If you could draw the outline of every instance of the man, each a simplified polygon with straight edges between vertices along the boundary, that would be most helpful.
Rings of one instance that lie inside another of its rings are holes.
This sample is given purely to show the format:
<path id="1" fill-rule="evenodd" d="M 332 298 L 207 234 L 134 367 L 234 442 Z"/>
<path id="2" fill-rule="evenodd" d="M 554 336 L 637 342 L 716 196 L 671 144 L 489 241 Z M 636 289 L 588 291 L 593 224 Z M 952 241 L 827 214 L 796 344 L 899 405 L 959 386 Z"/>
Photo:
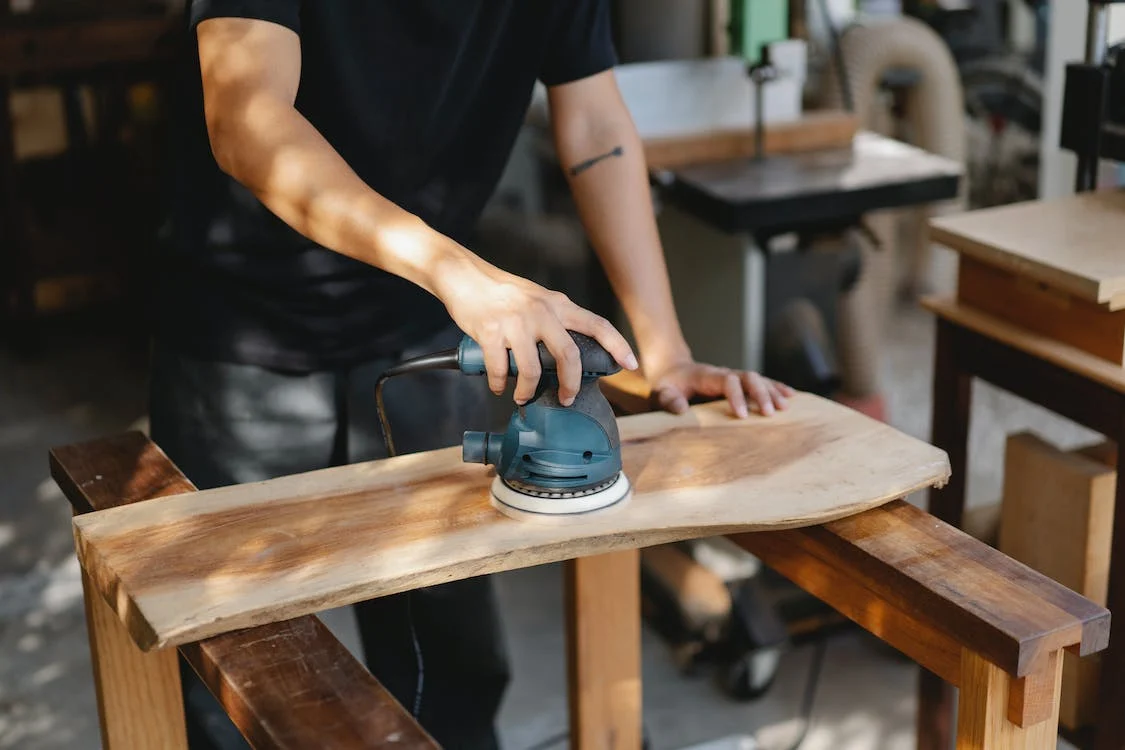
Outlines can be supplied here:
<path id="1" fill-rule="evenodd" d="M 484 347 L 491 391 L 504 392 L 509 348 L 519 363 L 514 401 L 531 398 L 539 376 L 536 343 L 542 341 L 561 363 L 560 397 L 570 404 L 579 385 L 579 360 L 567 329 L 595 336 L 625 368 L 642 367 L 665 409 L 683 411 L 693 396 L 726 396 L 737 416 L 747 416 L 749 402 L 767 415 L 784 406 L 789 389 L 752 373 L 729 371 L 695 363 L 678 327 L 653 214 L 640 141 L 617 89 L 606 0 L 194 0 L 190 19 L 197 38 L 175 144 L 173 204 L 157 299 L 158 326 L 152 372 L 152 435 L 200 487 L 252 481 L 383 455 L 370 389 L 380 371 L 407 356 L 452 346 L 465 331 Z M 493 723 L 509 676 L 490 581 L 485 577 L 365 603 L 356 608 L 366 659 L 375 674 L 446 748 L 496 747 Z M 538 78 L 548 87 L 555 142 L 587 232 L 635 333 L 640 361 L 614 326 L 563 296 L 489 265 L 462 245 L 501 175 Z M 461 431 L 486 419 L 487 395 L 472 391 L 474 380 L 447 373 L 404 378 L 387 388 L 395 441 L 409 451 L 455 444 Z M 231 728 L 187 674 L 190 735 L 195 746 L 228 742 Z"/>

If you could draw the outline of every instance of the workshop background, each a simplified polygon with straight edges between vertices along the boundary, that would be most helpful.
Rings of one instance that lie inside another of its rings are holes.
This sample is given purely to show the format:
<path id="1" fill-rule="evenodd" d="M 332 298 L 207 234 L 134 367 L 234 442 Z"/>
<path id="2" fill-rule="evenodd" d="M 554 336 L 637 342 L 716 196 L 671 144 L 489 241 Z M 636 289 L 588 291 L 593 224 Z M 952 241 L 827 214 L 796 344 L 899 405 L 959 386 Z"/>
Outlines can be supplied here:
<path id="1" fill-rule="evenodd" d="M 768 125 L 798 122 L 815 110 L 852 111 L 860 127 L 963 165 L 966 178 L 956 199 L 856 213 L 856 220 L 801 226 L 798 221 L 757 237 L 739 269 L 766 297 L 732 301 L 738 315 L 756 304 L 755 350 L 736 355 L 774 377 L 835 397 L 921 438 L 928 438 L 934 321 L 916 304 L 920 293 L 953 288 L 956 261 L 924 239 L 923 220 L 936 213 L 1061 195 L 1074 184 L 1074 157 L 1058 148 L 1064 62 L 1082 58 L 1085 0 L 867 0 L 615 0 L 614 15 L 623 89 L 644 136 L 657 138 L 708 112 L 703 104 L 686 116 L 667 87 L 683 86 L 683 97 L 724 84 L 747 97 L 714 96 L 752 117 L 751 78 L 767 44 L 775 72 L 756 113 Z M 172 115 L 166 82 L 183 36 L 182 2 L 128 0 L 0 0 L 0 332 L 0 748 L 93 748 L 99 745 L 78 567 L 73 553 L 68 505 L 47 475 L 47 448 L 146 425 L 147 267 L 160 227 L 164 128 Z M 683 617 L 683 593 L 665 585 L 657 558 L 646 560 L 644 658 L 645 725 L 653 748 L 788 748 L 807 728 L 804 750 L 914 747 L 916 667 L 720 544 L 689 549 L 691 560 L 721 580 L 726 594 L 702 624 Z M 479 228 L 474 251 L 613 317 L 614 310 L 543 137 L 542 112 L 536 102 L 502 184 Z M 499 576 L 515 675 L 500 721 L 506 748 L 565 747 L 565 669 L 558 567 L 548 566 Z M 996 536 L 1007 446 L 1028 430 L 1061 452 L 1098 442 L 1094 435 L 982 383 L 976 392 L 969 486 L 973 533 L 991 542 Z M 654 192 L 677 285 L 693 284 L 726 316 L 701 267 L 709 243 L 733 243 L 730 234 L 691 223 L 661 192 L 663 174 L 655 173 Z M 349 648 L 358 644 L 347 612 L 324 615 Z M 678 293 L 689 333 L 707 323 Z M 1110 14 L 1110 42 L 1125 38 L 1125 12 Z M 697 352 L 724 345 L 699 332 Z M 1104 167 L 1100 183 L 1117 184 L 1116 169 Z"/>

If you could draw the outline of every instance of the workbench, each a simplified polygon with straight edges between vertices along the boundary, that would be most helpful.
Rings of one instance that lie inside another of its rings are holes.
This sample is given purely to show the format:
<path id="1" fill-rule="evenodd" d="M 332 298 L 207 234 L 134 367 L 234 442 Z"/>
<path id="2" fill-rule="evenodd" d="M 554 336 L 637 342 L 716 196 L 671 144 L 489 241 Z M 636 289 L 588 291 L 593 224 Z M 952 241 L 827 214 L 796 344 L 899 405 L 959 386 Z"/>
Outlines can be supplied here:
<path id="1" fill-rule="evenodd" d="M 739 369 L 762 370 L 767 307 L 771 306 L 769 285 L 770 243 L 773 237 L 795 231 L 842 229 L 859 225 L 864 215 L 882 210 L 929 205 L 956 198 L 963 167 L 955 162 L 872 132 L 859 132 L 850 147 L 768 156 L 760 160 L 750 157 L 659 170 L 654 176 L 660 202 L 658 223 L 682 328 L 695 356 L 701 360 Z"/>
<path id="2" fill-rule="evenodd" d="M 735 421 L 722 403 L 695 406 L 687 415 L 647 414 L 620 419 L 625 465 L 638 494 L 620 510 L 566 521 L 513 521 L 487 504 L 487 473 L 460 463 L 457 449 L 418 454 L 198 493 L 156 445 L 138 432 L 51 450 L 52 475 L 74 506 L 103 739 L 105 748 L 185 748 L 176 648 L 187 658 L 245 736 L 258 748 L 434 748 L 426 734 L 320 623 L 313 613 L 352 601 L 480 574 L 565 559 L 571 743 L 577 750 L 641 747 L 639 546 L 721 533 L 885 641 L 960 688 L 958 747 L 1054 749 L 1063 650 L 1091 654 L 1106 647 L 1109 612 L 898 498 L 916 489 L 948 481 L 948 465 L 943 452 L 835 403 L 803 393 L 779 416 Z M 648 411 L 652 404 L 643 381 L 624 373 L 602 383 L 619 413 Z"/>
<path id="3" fill-rule="evenodd" d="M 761 123 L 763 158 L 756 158 L 755 87 L 746 74 L 745 61 L 734 57 L 692 60 L 670 60 L 618 66 L 617 82 L 642 140 L 655 194 L 657 219 L 679 317 L 689 346 L 698 360 L 739 369 L 763 370 L 767 314 L 787 292 L 767 282 L 770 265 L 785 262 L 773 252 L 773 238 L 795 231 L 833 231 L 858 226 L 865 215 L 885 210 L 927 206 L 957 199 L 964 165 L 875 133 L 857 131 L 857 116 L 838 110 L 801 111 L 804 69 L 784 70 L 780 79 L 765 85 Z M 557 169 L 545 91 L 537 90 L 528 114 L 533 152 Z M 593 267 L 591 307 L 629 330 L 600 267 Z"/>
<path id="4" fill-rule="evenodd" d="M 973 380 L 978 378 L 1101 433 L 1119 445 L 1125 444 L 1125 260 L 1120 245 L 1125 226 L 1125 192 L 1105 191 L 1046 201 L 1034 201 L 935 219 L 932 223 L 933 240 L 961 254 L 957 296 L 927 298 L 923 305 L 936 315 L 937 332 L 933 387 L 932 443 L 948 452 L 953 474 L 950 483 L 930 496 L 929 512 L 957 527 L 964 515 Z M 1120 616 L 1125 610 L 1125 483 L 1117 479 L 1107 606 L 1119 615 L 1113 628 L 1112 647 L 1102 655 L 1096 731 L 1069 739 L 1085 749 L 1120 750 L 1125 746 L 1125 633 Z M 950 736 L 951 692 L 935 675 L 922 674 L 919 727 L 928 738 L 924 750 L 946 750 Z"/>

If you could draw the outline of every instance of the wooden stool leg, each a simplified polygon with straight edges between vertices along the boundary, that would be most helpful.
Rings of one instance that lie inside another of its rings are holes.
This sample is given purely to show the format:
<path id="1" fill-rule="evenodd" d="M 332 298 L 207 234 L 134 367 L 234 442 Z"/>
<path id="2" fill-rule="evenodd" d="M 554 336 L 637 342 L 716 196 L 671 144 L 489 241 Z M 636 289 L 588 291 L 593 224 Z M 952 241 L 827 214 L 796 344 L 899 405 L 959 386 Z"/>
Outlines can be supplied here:
<path id="1" fill-rule="evenodd" d="M 958 706 L 957 750 L 1054 750 L 1056 746 L 1063 660 L 1060 652 L 1052 653 L 1041 673 L 1020 680 L 1014 679 L 1001 669 L 977 654 L 966 649 L 962 652 L 961 677 Z M 1017 723 L 1023 717 L 1025 726 Z"/>
<path id="2" fill-rule="evenodd" d="M 956 330 L 948 323 L 939 319 L 937 323 L 932 408 L 932 443 L 948 453 L 952 473 L 948 484 L 940 490 L 930 490 L 927 510 L 935 516 L 959 528 L 962 523 L 966 492 L 967 456 L 972 388 L 972 378 L 961 371 L 956 360 L 955 343 Z M 953 688 L 934 673 L 922 669 L 919 680 L 919 703 L 917 719 L 918 750 L 949 750 L 952 744 Z"/>
<path id="3" fill-rule="evenodd" d="M 153 748 L 172 750 L 186 750 L 188 746 L 177 655 L 175 648 L 145 653 L 136 646 L 123 624 L 83 573 L 83 578 L 88 632 L 100 721 L 102 745 L 105 750 L 149 750 Z"/>
<path id="4" fill-rule="evenodd" d="M 1125 482 L 1120 469 L 1125 465 L 1119 455 L 1111 550 L 1107 606 L 1114 615 L 1111 620 L 1109 647 L 1102 655 L 1101 662 L 1096 737 L 1094 743 L 1095 750 L 1122 750 L 1125 746 L 1125 691 Z M 1119 433 L 1116 437 L 1119 453 L 1125 445 L 1125 400 L 1122 401 L 1119 419 Z"/>
<path id="5" fill-rule="evenodd" d="M 577 750 L 639 750 L 642 743 L 640 641 L 640 593 L 639 550 L 628 550 L 568 561 L 566 569 L 566 587 L 571 747 Z"/>

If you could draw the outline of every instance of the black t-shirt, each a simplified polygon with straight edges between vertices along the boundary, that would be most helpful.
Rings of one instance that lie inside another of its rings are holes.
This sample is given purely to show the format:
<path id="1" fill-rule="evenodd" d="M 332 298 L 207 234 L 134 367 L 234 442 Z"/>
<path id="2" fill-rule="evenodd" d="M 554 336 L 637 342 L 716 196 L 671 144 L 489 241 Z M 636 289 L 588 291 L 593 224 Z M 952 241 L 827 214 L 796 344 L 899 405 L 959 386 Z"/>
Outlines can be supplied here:
<path id="1" fill-rule="evenodd" d="M 616 64 L 605 0 L 194 0 L 189 13 L 191 27 L 210 17 L 248 17 L 280 24 L 298 33 L 301 44 L 301 77 L 295 105 L 370 187 L 444 233 L 463 243 L 495 187 L 527 110 L 535 80 L 554 86 L 598 73 Z M 198 56 L 192 43 L 174 113 L 171 204 L 155 299 L 160 338 L 194 356 L 296 371 L 333 368 L 399 352 L 406 345 L 450 323 L 442 303 L 405 280 L 316 245 L 281 222 L 245 188 L 219 170 L 210 151 L 203 114 Z"/>

